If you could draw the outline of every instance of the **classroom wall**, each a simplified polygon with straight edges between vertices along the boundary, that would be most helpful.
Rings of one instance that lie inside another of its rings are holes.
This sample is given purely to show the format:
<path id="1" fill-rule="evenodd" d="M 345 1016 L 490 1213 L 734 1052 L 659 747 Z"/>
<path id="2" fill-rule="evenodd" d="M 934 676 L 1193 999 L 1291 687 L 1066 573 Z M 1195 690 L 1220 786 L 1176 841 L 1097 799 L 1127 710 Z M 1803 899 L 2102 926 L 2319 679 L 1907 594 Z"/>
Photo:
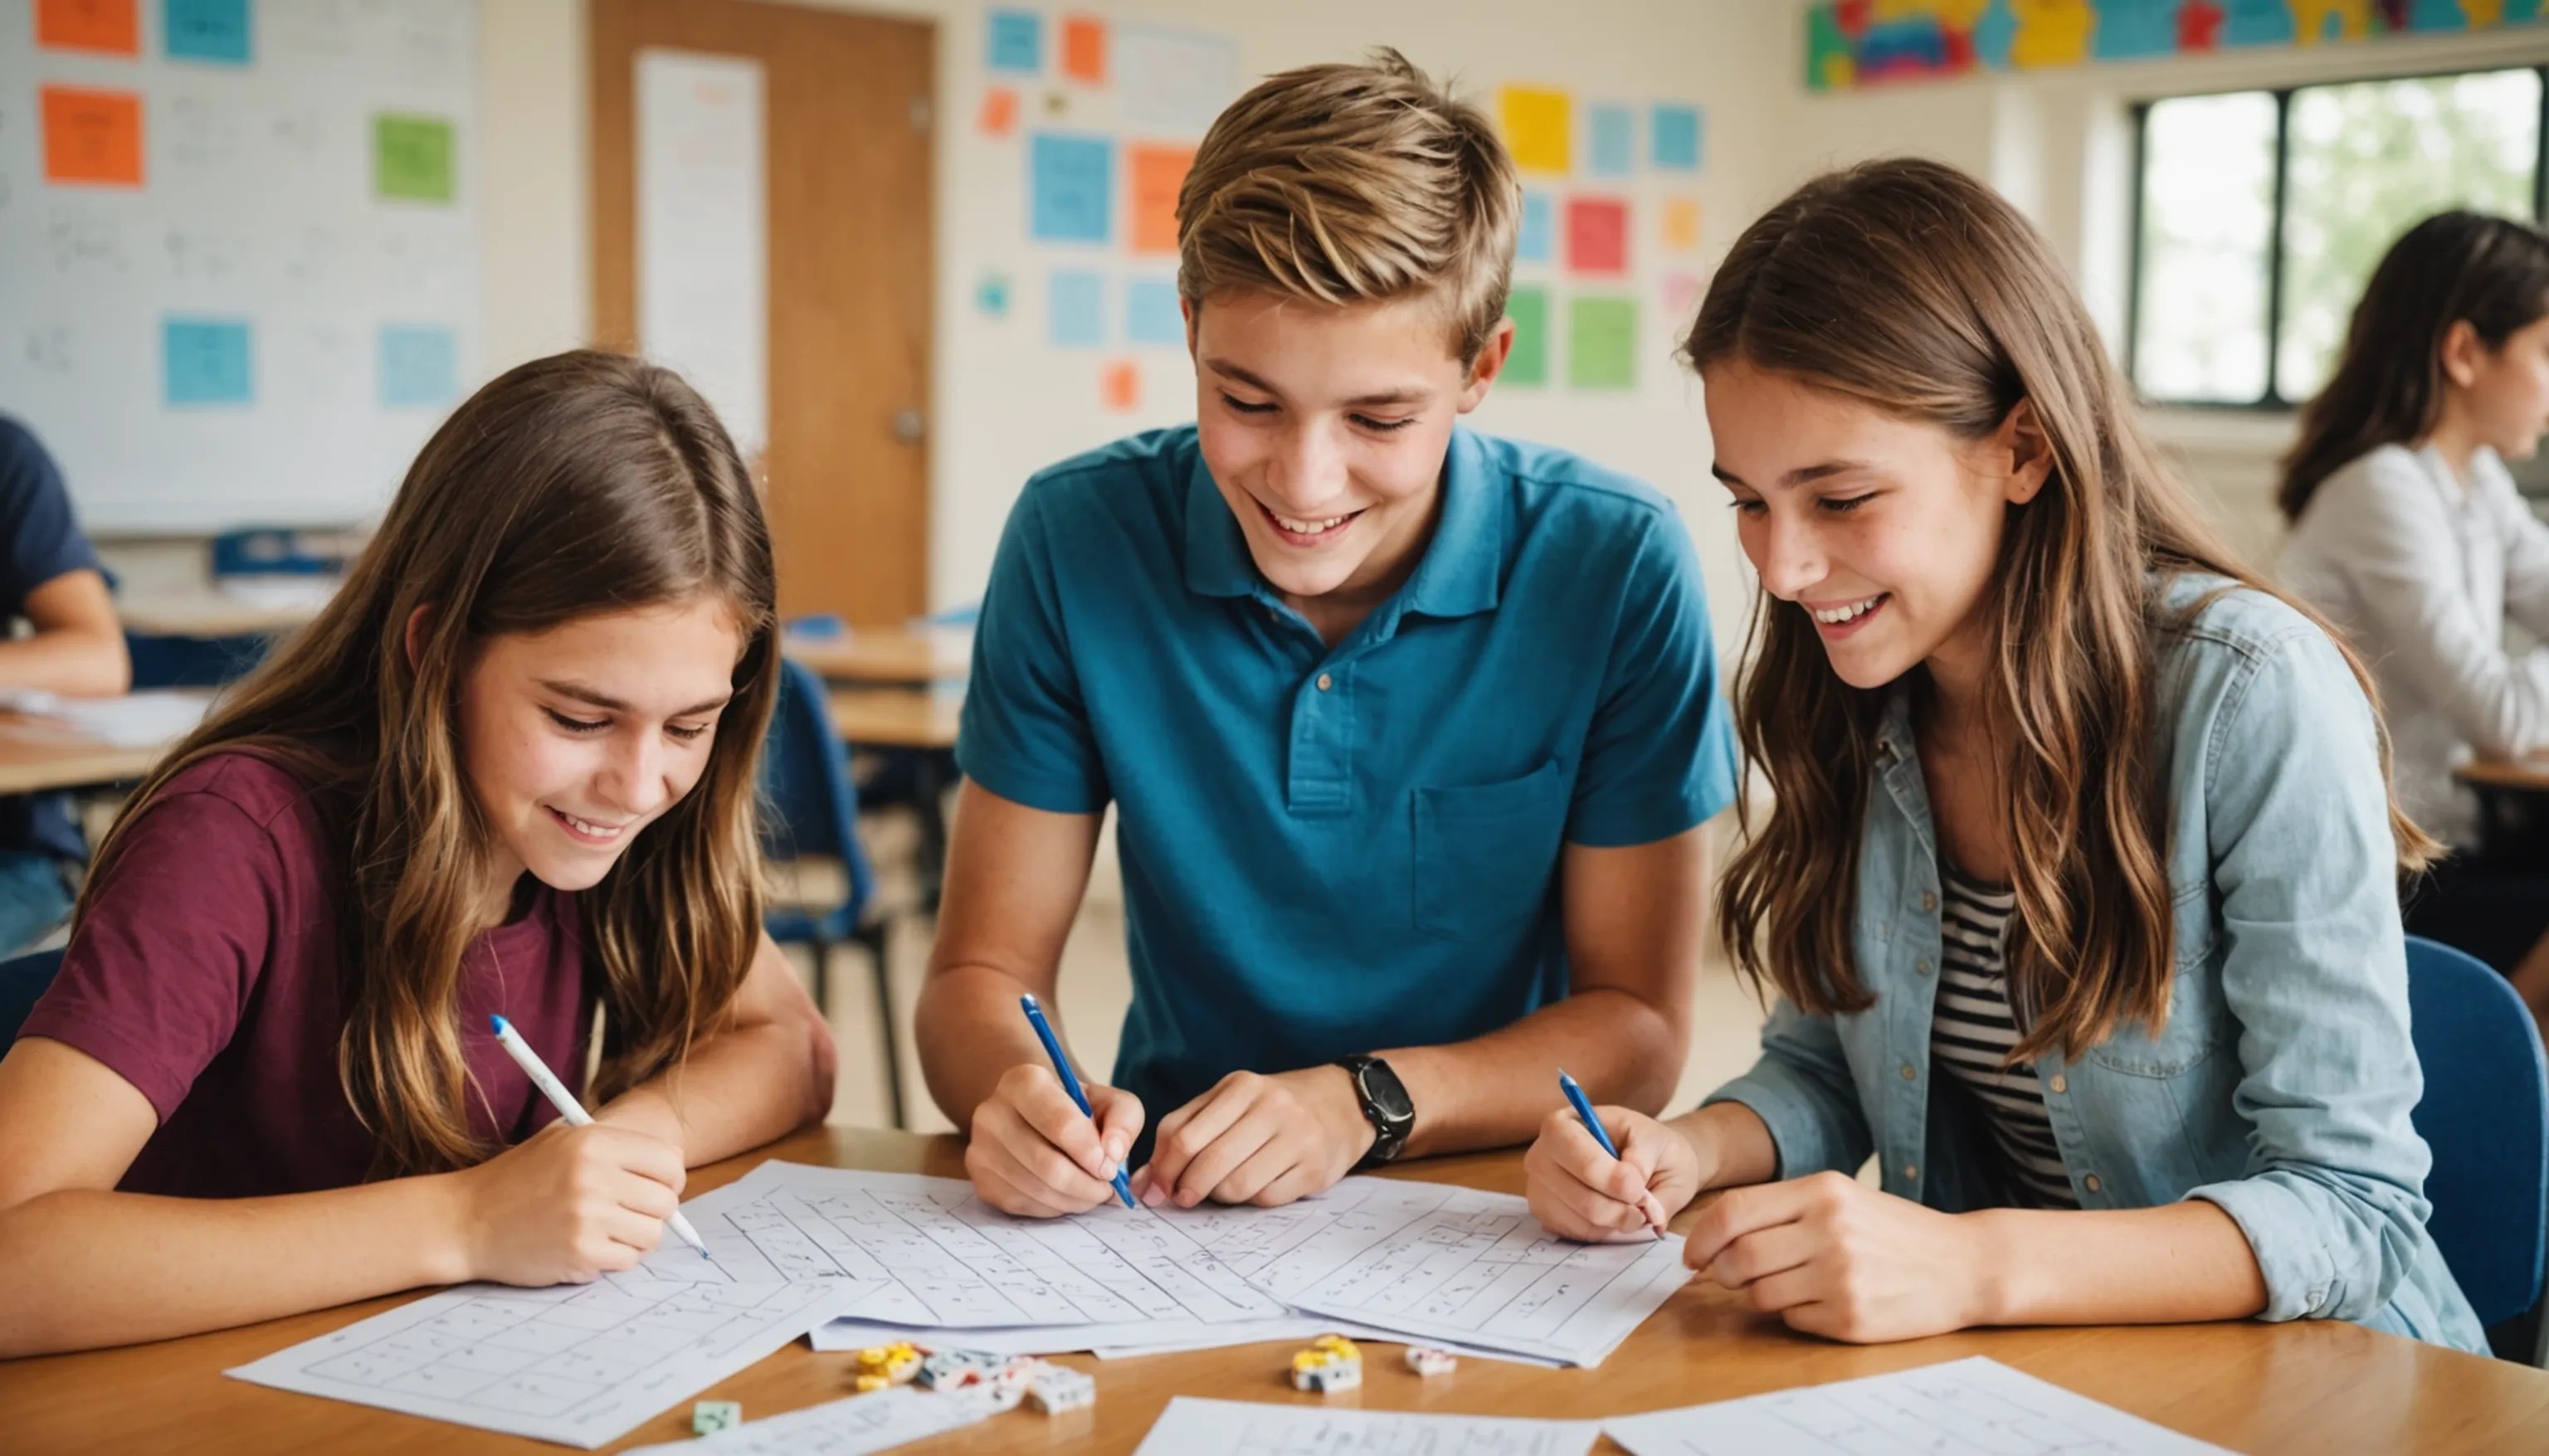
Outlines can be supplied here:
<path id="1" fill-rule="evenodd" d="M 1707 156 L 1693 188 L 1707 210 L 1700 271 L 1715 261 L 1742 221 L 1765 206 L 1764 123 L 1794 90 L 1795 27 L 1787 8 L 1730 0 L 1583 0 L 1560 7 L 1538 0 L 1296 0 L 1277 6 L 1222 0 L 1094 0 L 1072 11 L 1224 33 L 1239 44 L 1244 81 L 1298 63 L 1350 57 L 1374 45 L 1395 44 L 1431 72 L 1455 72 L 1481 103 L 1504 81 L 1532 81 L 1575 89 L 1581 99 L 1695 100 L 1707 108 Z M 1037 468 L 1131 430 L 1192 418 L 1191 371 L 1150 355 L 1141 409 L 1121 414 L 1097 407 L 1096 357 L 1063 356 L 1043 346 L 1042 313 L 1030 306 L 997 320 L 976 309 L 973 292 L 986 269 L 1033 273 L 1042 263 L 1017 244 L 1018 142 L 986 139 L 971 124 L 986 78 L 982 0 L 898 0 L 839 8 L 930 18 L 939 22 L 937 289 L 933 422 L 931 601 L 943 607 L 978 595 L 1007 510 L 1025 477 Z M 505 0 L 484 5 L 482 124 L 487 242 L 484 272 L 488 371 L 581 340 L 589 326 L 583 6 L 576 0 Z M 1641 331 L 1642 385 L 1621 397 L 1500 392 L 1473 418 L 1482 427 L 1575 446 L 1656 483 L 1684 505 L 1710 577 L 1722 638 L 1739 629 L 1744 593 L 1732 529 L 1706 472 L 1706 435 L 1695 392 L 1671 362 L 1664 328 L 1649 325 Z"/>

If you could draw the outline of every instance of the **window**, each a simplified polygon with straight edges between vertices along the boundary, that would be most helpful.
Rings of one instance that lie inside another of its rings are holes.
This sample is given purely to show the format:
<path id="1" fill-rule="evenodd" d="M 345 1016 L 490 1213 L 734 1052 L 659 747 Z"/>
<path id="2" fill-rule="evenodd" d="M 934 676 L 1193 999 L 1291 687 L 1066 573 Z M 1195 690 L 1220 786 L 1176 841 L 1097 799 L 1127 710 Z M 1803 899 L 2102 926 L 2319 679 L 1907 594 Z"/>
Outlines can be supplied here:
<path id="1" fill-rule="evenodd" d="M 2539 220 L 2549 182 L 2543 155 L 2549 68 L 2524 68 L 2165 99 L 2137 108 L 2139 166 L 2127 364 L 2143 396 L 2164 403 L 2286 409 L 2314 395 L 2332 367 L 2358 295 L 2381 256 L 2407 227 L 2453 206 Z"/>

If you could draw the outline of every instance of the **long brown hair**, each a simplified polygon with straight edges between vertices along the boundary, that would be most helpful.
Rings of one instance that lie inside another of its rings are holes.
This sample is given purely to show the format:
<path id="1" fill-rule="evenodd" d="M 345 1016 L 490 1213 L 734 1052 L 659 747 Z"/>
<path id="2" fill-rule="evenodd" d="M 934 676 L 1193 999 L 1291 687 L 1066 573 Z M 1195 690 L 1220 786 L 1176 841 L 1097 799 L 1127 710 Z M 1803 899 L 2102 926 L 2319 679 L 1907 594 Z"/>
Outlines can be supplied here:
<path id="1" fill-rule="evenodd" d="M 2448 211 L 2428 218 L 2398 238 L 2376 268 L 2353 313 L 2339 364 L 2324 389 L 2302 410 L 2298 441 L 2286 458 L 2277 502 L 2288 521 L 2298 522 L 2321 482 L 2346 464 L 2380 446 L 2418 442 L 2439 424 L 2443 403 L 2442 346 L 2453 323 L 2467 320 L 2490 350 L 2501 350 L 2510 334 L 2549 315 L 2549 232 L 2526 223 L 2465 211 Z"/>
<path id="2" fill-rule="evenodd" d="M 455 997 L 489 862 L 490 835 L 460 761 L 456 702 L 479 644 L 496 635 L 538 633 L 585 615 L 707 598 L 729 609 L 745 643 L 701 781 L 640 835 L 598 885 L 578 896 L 588 953 L 601 966 L 609 1052 L 594 1094 L 603 1098 L 676 1063 L 732 1003 L 757 948 L 761 915 L 755 794 L 758 752 L 775 697 L 774 575 L 767 527 L 743 461 L 708 405 L 674 373 L 622 356 L 578 350 L 523 364 L 486 386 L 453 413 L 418 455 L 379 529 L 327 608 L 218 705 L 136 791 L 96 855 L 98 884 L 159 788 L 209 754 L 245 749 L 279 760 L 345 806 L 346 893 L 339 924 L 347 1011 L 337 1058 L 348 1102 L 378 1141 L 377 1176 L 463 1166 L 489 1153 L 470 1135 Z M 405 625 L 427 606 L 412 663 Z"/>
<path id="3" fill-rule="evenodd" d="M 2009 507 L 1988 615 L 1994 688 L 1984 713 L 2007 777 L 2001 824 L 2010 841 L 2018 911 L 2006 951 L 2014 997 L 2030 1019 L 2012 1060 L 2059 1046 L 2073 1058 L 2128 1021 L 2162 1026 L 2174 952 L 2153 631 L 2176 623 L 2161 596 L 2171 576 L 2200 572 L 2276 595 L 2220 539 L 2148 443 L 2085 309 L 2036 229 L 1980 182 L 1941 163 L 1889 159 L 1826 175 L 1801 188 L 1745 231 L 1717 274 L 1683 349 L 1694 370 L 1737 360 L 1975 440 L 1992 435 L 2023 401 L 2030 404 L 2053 456 L 2047 483 L 2028 504 Z M 1722 890 L 1722 933 L 1738 967 L 1817 1015 L 1864 1009 L 1874 1001 L 1854 969 L 1851 934 L 1861 841 L 1889 688 L 1857 689 L 1839 679 L 1801 608 L 1759 593 L 1735 709 L 1748 763 L 1767 774 L 1775 803 L 1731 864 Z M 2393 805 L 2392 825 L 2403 864 L 2417 864 L 2434 848 Z"/>

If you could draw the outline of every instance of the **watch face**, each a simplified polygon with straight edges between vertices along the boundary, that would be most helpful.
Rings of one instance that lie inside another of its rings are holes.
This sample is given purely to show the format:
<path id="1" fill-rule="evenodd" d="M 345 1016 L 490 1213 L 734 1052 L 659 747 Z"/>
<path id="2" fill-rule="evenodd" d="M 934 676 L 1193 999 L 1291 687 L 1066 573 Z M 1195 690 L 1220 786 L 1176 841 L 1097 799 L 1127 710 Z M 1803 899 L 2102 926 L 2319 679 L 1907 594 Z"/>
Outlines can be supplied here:
<path id="1" fill-rule="evenodd" d="M 1412 1102 L 1400 1081 L 1386 1063 L 1376 1059 L 1364 1063 L 1358 1074 L 1358 1079 L 1368 1098 L 1382 1115 L 1392 1122 L 1413 1119 Z"/>

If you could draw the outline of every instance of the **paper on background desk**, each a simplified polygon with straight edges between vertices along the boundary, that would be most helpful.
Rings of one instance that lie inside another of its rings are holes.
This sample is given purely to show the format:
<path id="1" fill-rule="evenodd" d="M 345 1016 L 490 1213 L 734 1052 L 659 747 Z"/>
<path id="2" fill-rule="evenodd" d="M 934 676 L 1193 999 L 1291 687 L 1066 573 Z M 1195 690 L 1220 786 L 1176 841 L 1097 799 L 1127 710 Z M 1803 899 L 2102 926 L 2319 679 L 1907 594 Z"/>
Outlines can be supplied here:
<path id="1" fill-rule="evenodd" d="M 737 1424 L 704 1437 L 633 1448 L 622 1456 L 668 1456 L 672 1453 L 704 1453 L 708 1456 L 865 1456 L 979 1422 L 1003 1409 L 994 1393 L 985 1387 L 942 1393 L 926 1393 L 904 1385 Z"/>
<path id="2" fill-rule="evenodd" d="M 172 742 L 199 725 L 211 703 L 211 694 L 201 690 L 149 690 L 103 698 L 68 698 L 44 690 L 0 691 L 0 708 L 54 722 L 80 735 L 117 748 L 149 748 Z"/>
<path id="3" fill-rule="evenodd" d="M 1600 1422 L 1358 1410 L 1210 1400 L 1180 1396 L 1174 1399 L 1136 1450 L 1135 1456 L 1586 1456 L 1600 1432 Z"/>
<path id="4" fill-rule="evenodd" d="M 858 1292 L 837 1278 L 746 1285 L 687 1283 L 610 1275 L 590 1285 L 530 1289 L 467 1284 L 412 1303 L 228 1372 L 249 1382 L 587 1448 L 603 1445 L 683 1399 L 753 1364 L 834 1314 Z"/>
<path id="5" fill-rule="evenodd" d="M 1981 1356 L 1911 1370 L 1603 1421 L 1602 1431 L 1636 1456 L 1909 1456 L 1933 1452 L 1981 1452 L 1996 1456 L 2231 1456 L 2225 1449 L 2175 1432 Z"/>

